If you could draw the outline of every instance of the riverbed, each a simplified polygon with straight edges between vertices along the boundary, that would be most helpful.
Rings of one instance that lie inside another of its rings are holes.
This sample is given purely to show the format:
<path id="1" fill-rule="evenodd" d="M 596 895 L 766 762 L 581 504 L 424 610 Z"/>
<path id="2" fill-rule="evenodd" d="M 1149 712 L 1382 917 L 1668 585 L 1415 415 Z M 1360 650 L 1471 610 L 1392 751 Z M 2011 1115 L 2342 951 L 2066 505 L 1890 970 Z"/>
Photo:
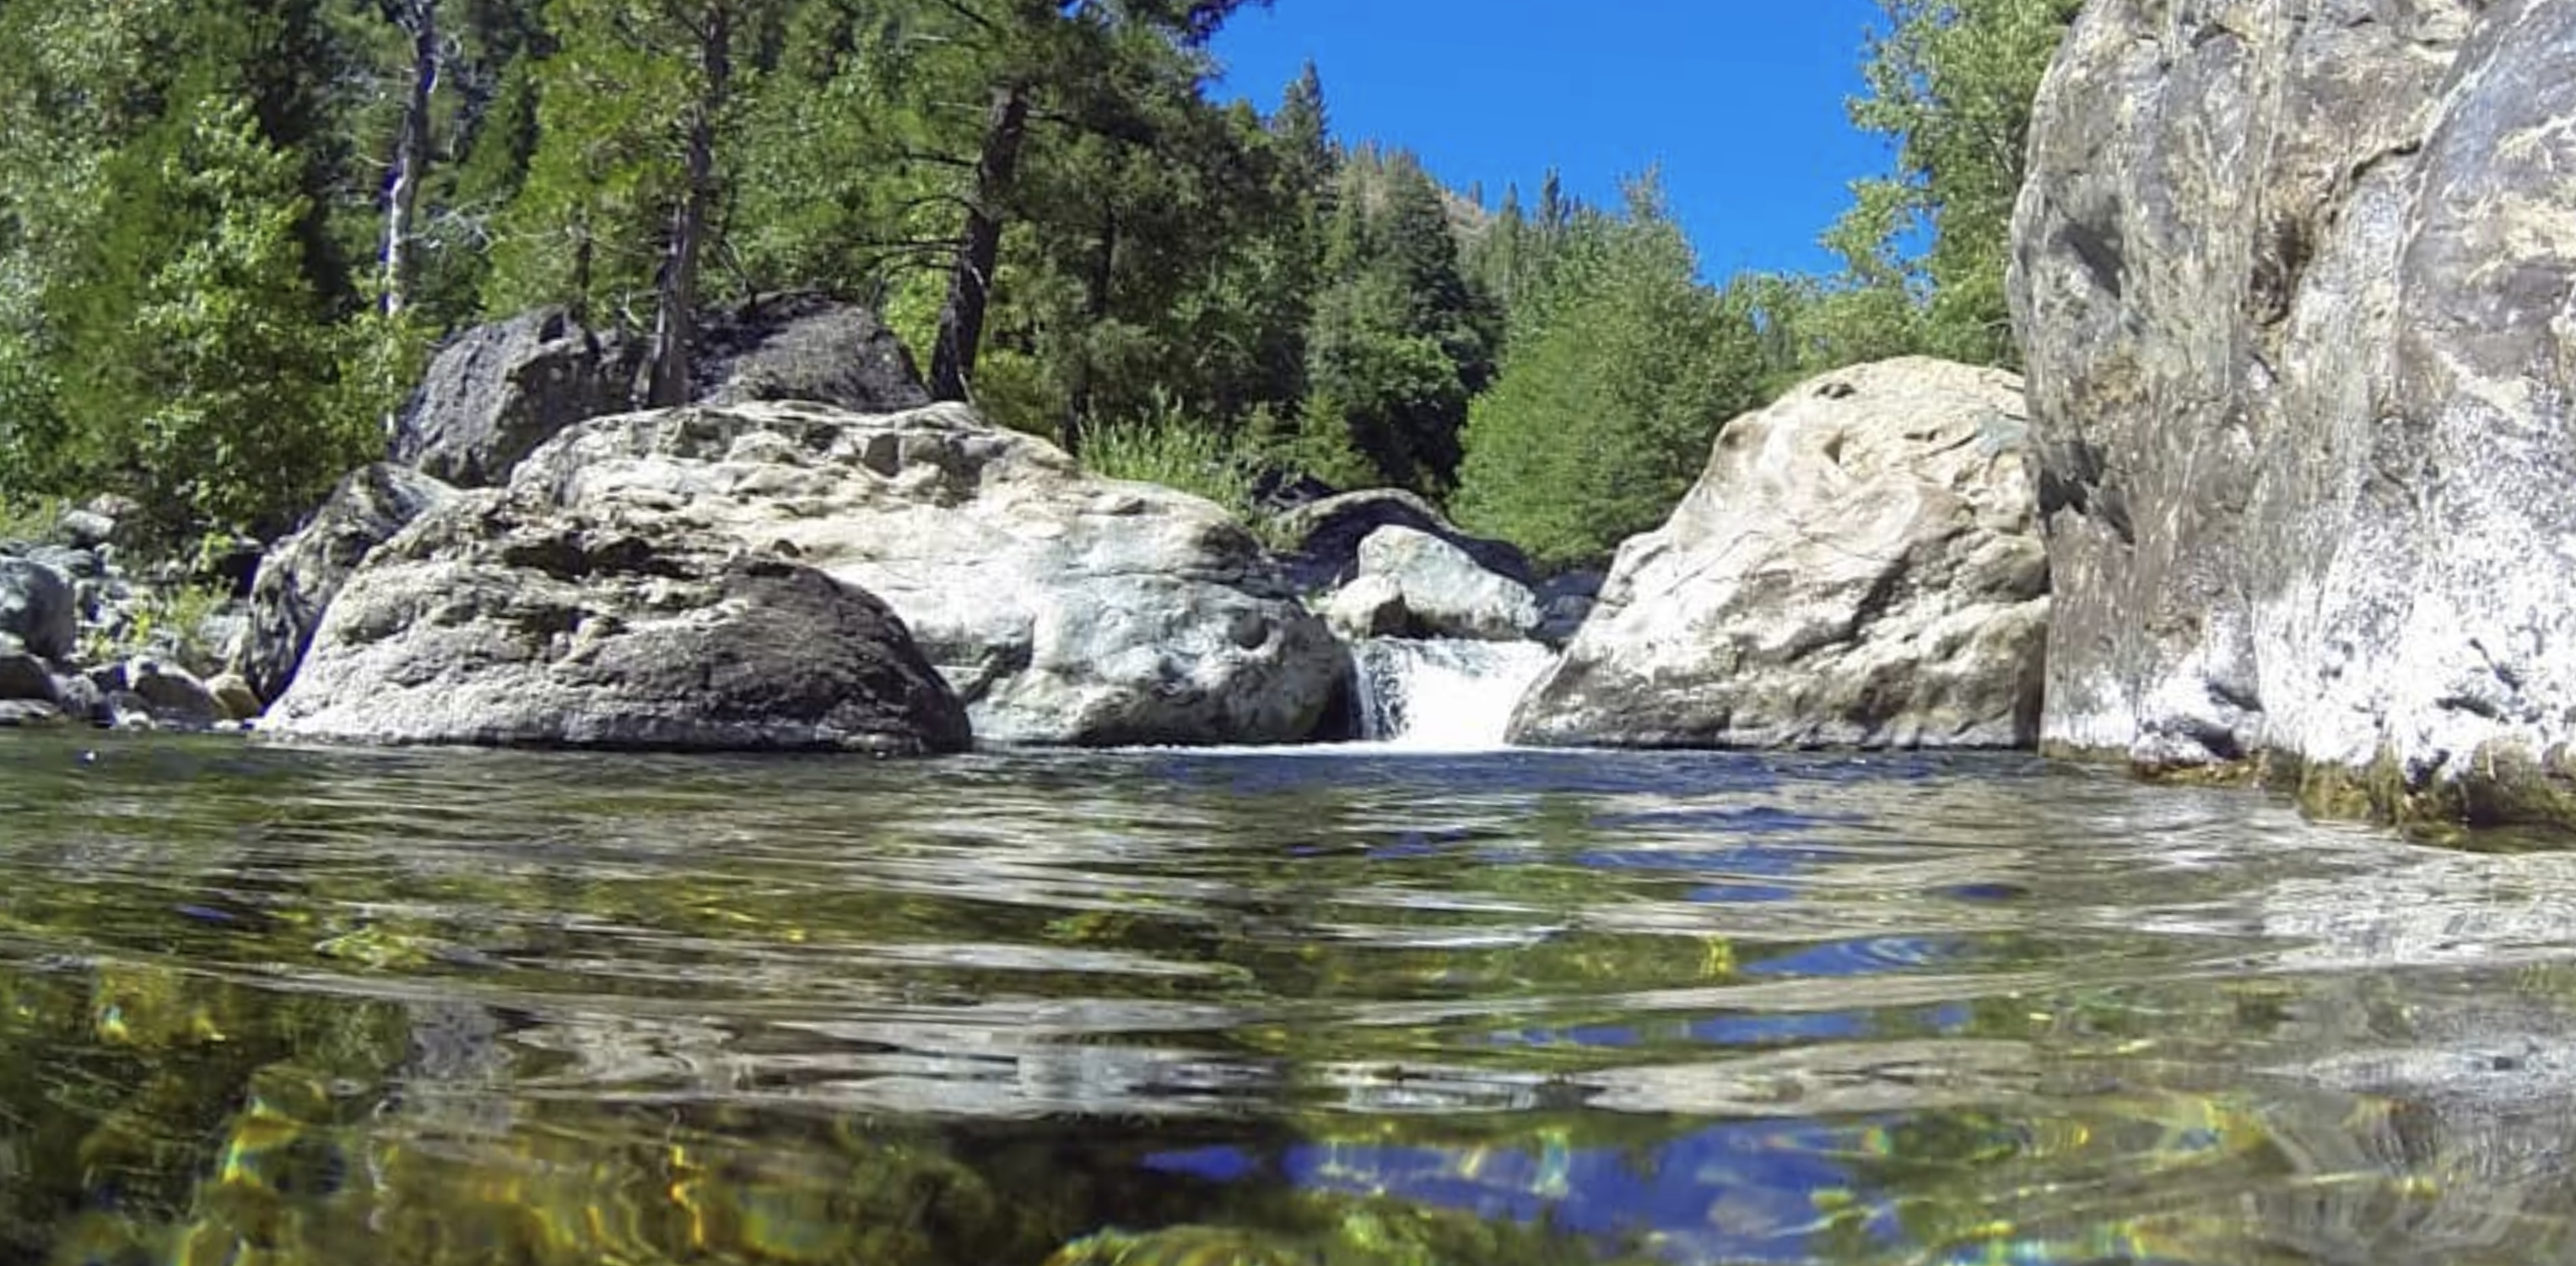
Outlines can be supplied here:
<path id="1" fill-rule="evenodd" d="M 2530 1262 L 2575 1254 L 2576 856 L 2435 850 L 2369 827 L 2310 823 L 2260 792 L 2162 788 L 2026 757 L 1412 752 L 1362 746 L 1270 752 L 993 753 L 927 763 L 354 750 L 86 734 L 0 739 L 0 1260 L 138 1263 L 853 1263 L 868 1266 L 1427 1266 L 1431 1263 Z"/>

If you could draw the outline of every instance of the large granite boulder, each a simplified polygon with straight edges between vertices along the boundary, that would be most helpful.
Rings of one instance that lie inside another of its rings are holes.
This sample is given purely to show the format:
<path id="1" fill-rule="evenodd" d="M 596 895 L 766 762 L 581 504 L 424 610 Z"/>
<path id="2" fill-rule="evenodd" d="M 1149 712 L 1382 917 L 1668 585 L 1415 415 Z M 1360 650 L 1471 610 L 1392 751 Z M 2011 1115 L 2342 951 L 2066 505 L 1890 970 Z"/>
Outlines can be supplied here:
<path id="1" fill-rule="evenodd" d="M 1314 593 L 1346 584 L 1361 573 L 1360 548 L 1371 535 L 1386 527 L 1400 527 L 1435 537 L 1471 557 L 1479 568 L 1525 586 L 1534 583 L 1534 572 L 1522 551 L 1507 542 L 1475 537 L 1461 530 L 1419 495 L 1401 489 L 1381 488 L 1328 496 L 1294 506 L 1275 517 L 1276 535 L 1292 544 L 1280 555 L 1284 567 L 1301 588 Z"/>
<path id="2" fill-rule="evenodd" d="M 277 543 L 262 560 L 250 591 L 249 633 L 231 670 L 244 678 L 260 699 L 274 701 L 286 690 L 333 596 L 368 554 L 428 510 L 455 495 L 447 485 L 413 470 L 381 463 L 359 469 L 342 480 L 304 528 Z"/>
<path id="3" fill-rule="evenodd" d="M 767 300 L 706 331 L 694 363 L 697 401 L 725 405 L 768 400 L 792 400 L 825 404 L 860 413 L 896 413 L 929 405 L 932 401 L 909 354 L 895 334 L 869 309 L 814 296 L 798 295 Z"/>
<path id="4" fill-rule="evenodd" d="M 337 740 L 678 750 L 852 750 L 895 755 L 960 750 L 970 741 L 964 710 L 885 604 L 812 568 L 637 507 L 568 508 L 485 490 L 465 495 L 421 519 L 368 559 L 340 590 L 292 687 L 270 710 L 266 728 L 275 734 Z"/>
<path id="5" fill-rule="evenodd" d="M 764 555 L 797 559 L 887 601 L 968 704 L 979 739 L 1078 745 L 1294 742 L 1331 723 L 1349 673 L 1348 658 L 1320 620 L 1305 611 L 1249 534 L 1215 504 L 1161 487 L 1095 478 L 1054 445 L 990 425 L 959 405 L 871 416 L 803 404 L 774 402 L 650 412 L 583 422 L 527 458 L 513 479 L 514 491 L 594 515 L 654 515 Z"/>
<path id="6" fill-rule="evenodd" d="M 2096 0 L 2086 6 L 2041 93 L 2015 236 L 2011 293 L 2024 342 L 2057 596 L 2043 737 L 2056 749 L 2114 754 L 2155 769 L 2243 761 L 2298 777 L 2312 806 L 2411 817 L 2576 819 L 2576 364 L 2576 4 L 2560 0 Z"/>
<path id="7" fill-rule="evenodd" d="M 1548 745 L 2010 747 L 2035 741 L 2048 610 L 2048 573 L 2026 458 L 2019 382 L 2006 373 L 1912 357 L 1835 372 L 1799 386 L 1769 409 L 1731 421 L 1719 435 L 1706 471 L 1664 527 L 1623 544 L 1595 607 L 1559 662 L 1523 697 L 1510 727 L 1513 742 Z"/>
<path id="8" fill-rule="evenodd" d="M 630 408 L 637 363 L 634 351 L 583 328 L 560 308 L 543 308 L 463 332 L 434 358 L 421 388 L 399 417 L 391 458 L 451 485 L 470 488 L 500 484 L 520 458 L 573 422 Z"/>

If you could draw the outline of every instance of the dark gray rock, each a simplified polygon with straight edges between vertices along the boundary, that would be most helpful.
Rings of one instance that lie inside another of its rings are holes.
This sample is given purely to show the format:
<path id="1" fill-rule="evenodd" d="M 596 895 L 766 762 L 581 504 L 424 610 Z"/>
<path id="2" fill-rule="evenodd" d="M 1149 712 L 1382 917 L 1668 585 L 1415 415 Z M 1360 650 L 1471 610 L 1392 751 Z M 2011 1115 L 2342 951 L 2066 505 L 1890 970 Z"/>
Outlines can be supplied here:
<path id="1" fill-rule="evenodd" d="M 43 661 L 28 652 L 22 642 L 12 635 L 0 634 L 0 700 L 30 700 L 52 703 L 58 700 L 58 692 L 53 673 Z"/>
<path id="2" fill-rule="evenodd" d="M 263 729 L 287 736 L 371 742 L 706 750 L 849 750 L 891 755 L 955 751 L 970 741 L 965 710 L 885 604 L 808 566 L 743 551 L 721 536 L 682 536 L 648 516 L 596 514 L 481 491 L 435 510 L 369 559 L 336 597 L 294 685 L 271 709 Z"/>
<path id="3" fill-rule="evenodd" d="M 788 296 L 769 300 L 707 331 L 694 363 L 699 402 L 722 405 L 771 400 L 794 400 L 825 404 L 859 413 L 894 413 L 926 406 L 932 401 L 907 350 L 893 332 L 866 308 L 813 296 Z"/>
<path id="4" fill-rule="evenodd" d="M 315 630 L 334 595 L 367 554 L 433 506 L 453 496 L 453 490 L 427 476 L 395 466 L 376 463 L 346 477 L 302 530 L 276 544 L 262 562 L 251 593 L 248 631 L 230 669 L 243 675 L 262 699 L 276 700 L 295 674 Z"/>
<path id="5" fill-rule="evenodd" d="M 181 666 L 150 658 L 137 658 L 128 662 L 124 670 L 125 688 L 122 698 L 129 702 L 119 710 L 129 714 L 139 711 L 157 729 L 202 730 L 211 727 L 220 717 L 217 703 L 204 683 Z"/>
<path id="6" fill-rule="evenodd" d="M 1533 583 L 1534 574 L 1526 556 L 1510 543 L 1474 537 L 1458 528 L 1418 495 L 1398 489 L 1375 489 L 1336 495 L 1305 503 L 1280 514 L 1275 521 L 1279 535 L 1295 543 L 1280 559 L 1292 580 L 1307 592 L 1321 592 L 1346 584 L 1360 573 L 1360 545 L 1381 527 L 1401 527 L 1432 536 L 1466 553 L 1480 568 L 1527 587 Z"/>
<path id="7" fill-rule="evenodd" d="M 75 651 L 79 628 L 76 594 L 64 576 L 48 565 L 25 558 L 0 558 L 0 632 L 16 638 L 29 652 L 50 660 L 68 660 Z"/>
<path id="8" fill-rule="evenodd" d="M 580 326 L 562 309 L 550 307 L 465 331 L 435 357 L 420 390 L 401 413 L 391 459 L 458 488 L 501 483 L 522 457 L 571 423 L 632 407 L 635 364 L 634 354 Z"/>
<path id="9" fill-rule="evenodd" d="M 2300 772 L 2312 806 L 2410 816 L 2576 821 L 2576 603 L 2576 305 L 2576 74 L 2576 5 L 2559 0 L 2426 0 L 2374 7 L 2333 0 L 2096 0 L 2085 7 L 2035 108 L 2030 175 L 2016 215 L 2011 293 L 2024 345 L 2057 597 L 2043 733 L 2051 746 L 2168 767 L 2262 757 Z"/>
<path id="10" fill-rule="evenodd" d="M 1916 357 L 1840 370 L 1797 387 L 1768 409 L 1730 421 L 1716 440 L 1707 469 L 1663 528 L 1624 542 L 1594 610 L 1559 660 L 1521 700 L 1510 727 L 1512 741 L 1545 745 L 1668 747 L 2017 747 L 2035 742 L 2048 607 L 2048 574 L 2024 452 L 1986 440 L 2022 410 L 2013 375 Z"/>

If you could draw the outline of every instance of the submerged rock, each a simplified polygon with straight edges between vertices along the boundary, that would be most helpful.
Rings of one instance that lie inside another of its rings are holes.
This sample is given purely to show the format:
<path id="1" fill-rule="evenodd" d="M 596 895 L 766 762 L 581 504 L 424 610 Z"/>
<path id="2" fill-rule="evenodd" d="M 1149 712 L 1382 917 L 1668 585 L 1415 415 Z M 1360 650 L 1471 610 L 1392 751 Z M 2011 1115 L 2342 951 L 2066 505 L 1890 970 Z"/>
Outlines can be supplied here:
<path id="1" fill-rule="evenodd" d="M 959 405 L 877 416 L 784 402 L 648 412 L 582 423 L 529 457 L 512 481 L 515 494 L 593 517 L 654 524 L 763 555 L 797 560 L 883 598 L 966 702 L 979 738 L 1007 742 L 1096 745 L 1295 742 L 1315 736 L 1344 692 L 1349 659 L 1321 621 L 1305 611 L 1249 534 L 1212 503 L 1164 488 L 1092 477 L 1052 444 L 989 425 Z"/>
<path id="2" fill-rule="evenodd" d="M 1835 372 L 1801 385 L 1769 409 L 1734 420 L 1720 433 L 1706 471 L 1664 527 L 1624 543 L 1594 608 L 1558 664 L 1521 701 L 1510 732 L 1515 743 L 1612 746 L 2023 746 L 2036 739 L 2049 580 L 2019 428 L 2019 385 L 2011 374 L 1913 357 Z"/>
<path id="3" fill-rule="evenodd" d="M 302 530 L 277 543 L 262 560 L 251 590 L 248 637 L 230 669 L 244 677 L 261 700 L 276 700 L 291 681 L 333 596 L 369 553 L 429 509 L 454 495 L 447 485 L 414 471 L 387 464 L 373 464 L 352 473 L 342 481 Z"/>
<path id="4" fill-rule="evenodd" d="M 340 590 L 293 685 L 269 712 L 268 731 L 293 736 L 364 741 L 699 750 L 849 750 L 898 755 L 959 750 L 969 741 L 964 711 L 883 603 L 808 566 L 740 551 L 722 537 L 686 536 L 650 515 L 602 513 L 520 501 L 486 491 L 461 498 L 424 518 L 371 557 Z"/>
<path id="5" fill-rule="evenodd" d="M 2043 733 L 2049 745 L 2167 768 L 2257 759 L 2301 773 L 2310 805 L 2394 815 L 2576 823 L 2576 497 L 2576 167 L 2576 6 L 2555 0 L 2441 1 L 2362 11 L 2312 0 L 2099 0 L 2086 6 L 2035 107 L 2030 175 L 2016 216 L 2011 294 L 2024 343 L 2058 598 Z"/>

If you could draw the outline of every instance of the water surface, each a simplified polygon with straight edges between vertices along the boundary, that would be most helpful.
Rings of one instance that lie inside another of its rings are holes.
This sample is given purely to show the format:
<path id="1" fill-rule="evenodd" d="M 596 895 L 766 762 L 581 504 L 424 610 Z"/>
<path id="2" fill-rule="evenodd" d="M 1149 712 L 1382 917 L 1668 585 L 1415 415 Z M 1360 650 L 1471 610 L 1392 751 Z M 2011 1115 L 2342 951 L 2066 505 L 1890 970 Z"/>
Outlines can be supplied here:
<path id="1" fill-rule="evenodd" d="M 2260 794 L 2163 789 L 2020 758 L 1386 753 L 989 755 L 928 764 L 321 750 L 90 736 L 0 738 L 0 1261 L 131 1263 L 852 1263 L 867 1266 L 1477 1266 L 1482 1263 L 2527 1262 L 2575 1255 L 2576 857 L 2429 851 L 2366 828 L 2311 825 Z"/>

